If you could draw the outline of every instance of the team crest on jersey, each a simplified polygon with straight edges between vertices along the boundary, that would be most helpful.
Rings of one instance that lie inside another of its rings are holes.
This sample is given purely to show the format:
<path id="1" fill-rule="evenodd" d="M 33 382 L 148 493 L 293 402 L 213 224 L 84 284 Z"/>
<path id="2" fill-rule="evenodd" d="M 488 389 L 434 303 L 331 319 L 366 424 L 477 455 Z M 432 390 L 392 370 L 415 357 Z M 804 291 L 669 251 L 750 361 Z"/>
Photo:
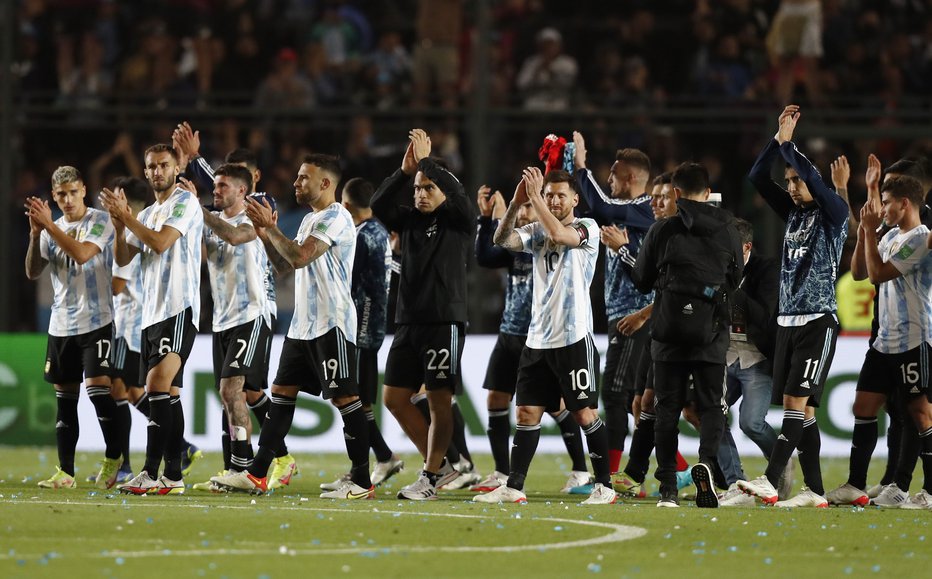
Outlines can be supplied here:
<path id="1" fill-rule="evenodd" d="M 173 207 L 172 214 L 172 218 L 180 218 L 184 216 L 185 210 L 186 205 L 183 203 L 178 203 Z"/>
<path id="2" fill-rule="evenodd" d="M 98 223 L 91 228 L 89 235 L 94 236 L 100 236 L 104 231 L 104 225 L 99 223 Z"/>

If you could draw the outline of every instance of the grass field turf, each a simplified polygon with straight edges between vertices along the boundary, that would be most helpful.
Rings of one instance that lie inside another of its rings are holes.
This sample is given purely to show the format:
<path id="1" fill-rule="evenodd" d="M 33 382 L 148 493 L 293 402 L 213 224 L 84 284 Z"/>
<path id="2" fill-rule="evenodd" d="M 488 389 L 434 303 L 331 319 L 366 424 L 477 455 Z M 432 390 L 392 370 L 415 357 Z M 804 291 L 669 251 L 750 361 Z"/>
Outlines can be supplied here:
<path id="1" fill-rule="evenodd" d="M 78 489 L 53 491 L 36 488 L 36 482 L 54 471 L 54 448 L 0 448 L 0 577 L 240 577 L 263 578 L 302 577 L 557 577 L 603 575 L 614 577 L 793 576 L 927 576 L 932 557 L 932 512 L 849 508 L 787 510 L 769 508 L 700 510 L 685 501 L 680 509 L 656 509 L 655 499 L 623 501 L 611 506 L 584 507 L 577 504 L 584 497 L 558 494 L 569 468 L 563 455 L 536 456 L 529 478 L 527 506 L 472 504 L 469 491 L 443 492 L 437 501 L 417 503 L 395 499 L 398 488 L 414 479 L 417 459 L 407 456 L 408 469 L 379 488 L 374 501 L 335 501 L 318 499 L 318 483 L 336 478 L 345 468 L 345 457 L 338 454 L 298 455 L 302 472 L 285 491 L 257 498 L 242 494 L 215 495 L 190 491 L 184 496 L 136 497 L 95 490 L 82 481 Z M 219 468 L 220 456 L 210 455 L 196 464 L 188 483 L 204 481 Z M 845 479 L 847 460 L 823 460 L 827 489 Z M 97 456 L 81 452 L 77 458 L 79 481 L 93 471 Z M 762 471 L 762 459 L 744 462 L 749 477 Z M 875 459 L 869 480 L 876 481 L 883 461 Z M 492 465 L 488 456 L 477 458 L 483 473 Z M 921 472 L 917 471 L 913 487 L 918 491 Z"/>

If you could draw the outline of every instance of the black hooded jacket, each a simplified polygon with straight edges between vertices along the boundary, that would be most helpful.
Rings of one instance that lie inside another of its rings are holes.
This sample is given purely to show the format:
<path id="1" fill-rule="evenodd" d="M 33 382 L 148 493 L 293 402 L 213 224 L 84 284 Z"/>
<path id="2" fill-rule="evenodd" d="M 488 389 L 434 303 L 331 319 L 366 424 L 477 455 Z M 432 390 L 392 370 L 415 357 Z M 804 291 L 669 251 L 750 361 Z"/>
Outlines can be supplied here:
<path id="1" fill-rule="evenodd" d="M 652 226 L 643 242 L 634 267 L 632 278 L 639 291 L 647 293 L 653 290 L 663 293 L 668 271 L 676 271 L 678 276 L 720 286 L 724 296 L 714 338 L 711 343 L 701 347 L 667 343 L 652 339 L 652 355 L 654 360 L 667 362 L 686 361 L 724 363 L 730 340 L 728 298 L 740 284 L 743 268 L 742 244 L 731 213 L 706 203 L 680 198 L 677 202 L 678 214 L 659 221 Z"/>

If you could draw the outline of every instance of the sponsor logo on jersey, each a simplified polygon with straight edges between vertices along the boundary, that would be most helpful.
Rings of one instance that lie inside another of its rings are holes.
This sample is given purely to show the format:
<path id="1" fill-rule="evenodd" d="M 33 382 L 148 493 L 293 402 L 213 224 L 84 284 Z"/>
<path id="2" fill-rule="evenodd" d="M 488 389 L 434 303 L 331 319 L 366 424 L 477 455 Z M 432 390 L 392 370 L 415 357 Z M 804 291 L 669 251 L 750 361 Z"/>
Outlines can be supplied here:
<path id="1" fill-rule="evenodd" d="M 579 395 L 577 397 L 578 400 L 587 399 L 588 399 L 588 395 L 584 392 L 586 391 L 580 391 Z"/>
<path id="2" fill-rule="evenodd" d="M 89 233 L 89 235 L 95 236 L 99 236 L 103 233 L 104 229 L 104 225 L 99 223 L 93 225 Z"/>
<path id="3" fill-rule="evenodd" d="M 811 384 L 809 380 L 805 380 L 800 384 L 800 388 L 807 389 L 811 389 Z"/>
<path id="4" fill-rule="evenodd" d="M 446 379 L 447 377 L 447 375 L 441 370 L 436 374 L 436 378 L 439 379 Z"/>
<path id="5" fill-rule="evenodd" d="M 184 203 L 178 203 L 173 207 L 172 212 L 172 218 L 182 218 L 185 212 L 186 204 Z"/>

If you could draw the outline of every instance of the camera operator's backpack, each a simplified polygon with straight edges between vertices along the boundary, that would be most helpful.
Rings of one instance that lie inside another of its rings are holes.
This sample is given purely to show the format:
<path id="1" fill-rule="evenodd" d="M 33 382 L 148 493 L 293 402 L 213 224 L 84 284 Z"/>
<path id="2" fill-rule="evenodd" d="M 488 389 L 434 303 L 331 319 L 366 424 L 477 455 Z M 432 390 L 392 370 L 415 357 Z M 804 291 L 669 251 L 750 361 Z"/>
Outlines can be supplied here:
<path id="1" fill-rule="evenodd" d="M 664 343 L 686 346 L 703 346 L 712 343 L 720 331 L 726 331 L 729 317 L 728 294 L 731 288 L 726 287 L 729 274 L 736 266 L 732 252 L 712 237 L 697 236 L 689 231 L 681 219 L 674 219 L 664 227 L 662 234 L 666 241 L 664 252 L 658 264 L 660 273 L 657 286 L 658 290 L 651 316 L 652 325 L 651 334 L 652 338 Z"/>

